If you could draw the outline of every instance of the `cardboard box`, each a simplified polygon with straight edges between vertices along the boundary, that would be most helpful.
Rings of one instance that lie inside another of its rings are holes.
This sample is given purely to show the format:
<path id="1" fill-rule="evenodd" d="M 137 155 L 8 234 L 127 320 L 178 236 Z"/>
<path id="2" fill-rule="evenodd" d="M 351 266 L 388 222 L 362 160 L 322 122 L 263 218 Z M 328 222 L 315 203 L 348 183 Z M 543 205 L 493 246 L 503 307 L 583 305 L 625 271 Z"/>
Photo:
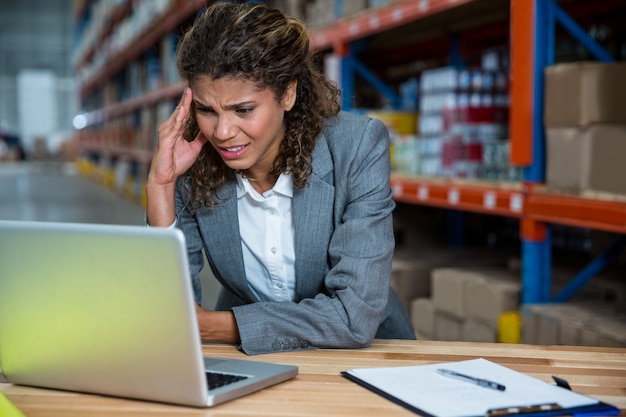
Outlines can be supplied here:
<path id="1" fill-rule="evenodd" d="M 468 283 L 467 294 L 467 312 L 469 317 L 478 319 L 494 328 L 497 328 L 500 315 L 505 312 L 518 310 L 520 305 L 521 285 L 519 274 L 497 269 L 486 269 L 475 272 L 479 279 L 472 280 Z"/>
<path id="2" fill-rule="evenodd" d="M 463 324 L 462 336 L 464 341 L 477 342 L 484 342 L 493 343 L 497 342 L 497 328 L 478 319 L 469 317 Z"/>
<path id="3" fill-rule="evenodd" d="M 578 320 L 563 318 L 560 323 L 557 340 L 559 345 L 576 346 L 581 345 L 581 333 L 585 323 Z"/>
<path id="4" fill-rule="evenodd" d="M 538 316 L 537 325 L 537 344 L 542 345 L 554 345 L 558 344 L 559 320 L 558 314 L 553 310 L 547 309 L 541 311 Z"/>
<path id="5" fill-rule="evenodd" d="M 461 341 L 463 337 L 463 320 L 435 309 L 434 330 L 435 336 L 435 340 L 448 341 Z"/>
<path id="6" fill-rule="evenodd" d="M 582 129 L 574 129 L 568 128 L 547 130 L 547 158 L 546 181 L 547 186 L 575 192 L 592 191 L 619 194 L 626 194 L 626 166 L 625 162 L 626 148 L 626 124 L 622 125 L 596 125 Z"/>
<path id="7" fill-rule="evenodd" d="M 422 338 L 431 339 L 435 339 L 435 309 L 431 299 L 429 298 L 417 298 L 411 302 L 410 313 L 411 320 L 418 339 Z"/>
<path id="8" fill-rule="evenodd" d="M 432 299 L 436 309 L 449 315 L 459 319 L 464 319 L 467 315 L 467 290 L 469 281 L 479 279 L 479 276 L 468 270 L 456 268 L 437 268 L 432 271 Z"/>
<path id="9" fill-rule="evenodd" d="M 520 309 L 521 315 L 521 342 L 524 344 L 537 344 L 538 324 L 538 313 L 540 310 L 540 306 L 532 304 L 523 304 Z"/>
<path id="10" fill-rule="evenodd" d="M 588 301 L 573 303 L 559 303 L 522 306 L 522 343 L 551 344 L 586 346 L 626 347 L 626 315 L 621 304 L 607 302 L 599 300 Z"/>
<path id="11" fill-rule="evenodd" d="M 419 260 L 406 260 L 394 258 L 392 262 L 391 286 L 396 292 L 398 296 L 409 312 L 411 301 L 419 297 L 430 297 L 431 289 L 431 281 L 430 276 L 431 272 L 431 268 L 426 262 Z"/>
<path id="12" fill-rule="evenodd" d="M 578 191 L 581 189 L 582 177 L 581 167 L 583 156 L 583 142 L 580 137 L 580 129 L 576 128 L 552 128 L 546 130 L 546 186 L 573 191 Z"/>
<path id="13" fill-rule="evenodd" d="M 584 326 L 580 331 L 580 346 L 597 346 L 598 342 L 599 334 L 596 328 Z"/>
<path id="14" fill-rule="evenodd" d="M 545 68 L 544 124 L 546 128 L 559 127 L 582 127 L 597 123 L 626 123 L 626 84 L 624 80 L 626 76 L 626 63 L 579 62 L 573 63 L 559 64 Z"/>

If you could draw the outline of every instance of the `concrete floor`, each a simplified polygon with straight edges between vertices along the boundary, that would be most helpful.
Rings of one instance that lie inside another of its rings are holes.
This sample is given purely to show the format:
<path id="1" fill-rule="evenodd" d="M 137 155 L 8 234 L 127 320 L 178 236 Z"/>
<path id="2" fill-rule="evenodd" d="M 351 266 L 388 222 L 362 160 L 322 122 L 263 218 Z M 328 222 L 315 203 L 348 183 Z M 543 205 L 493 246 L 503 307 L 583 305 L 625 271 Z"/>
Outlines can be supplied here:
<path id="1" fill-rule="evenodd" d="M 144 211 L 140 205 L 127 200 L 101 185 L 85 177 L 76 174 L 72 164 L 64 164 L 53 162 L 12 163 L 0 162 L 0 220 L 17 220 L 86 223 L 136 225 L 143 225 Z M 201 276 L 203 284 L 203 305 L 207 308 L 214 306 L 220 286 L 206 267 Z"/>
<path id="2" fill-rule="evenodd" d="M 84 177 L 74 174 L 73 166 L 56 163 L 37 163 L 16 164 L 0 163 L 0 219 L 9 220 L 26 220 L 64 222 L 143 225 L 144 210 L 138 205 L 129 201 Z"/>

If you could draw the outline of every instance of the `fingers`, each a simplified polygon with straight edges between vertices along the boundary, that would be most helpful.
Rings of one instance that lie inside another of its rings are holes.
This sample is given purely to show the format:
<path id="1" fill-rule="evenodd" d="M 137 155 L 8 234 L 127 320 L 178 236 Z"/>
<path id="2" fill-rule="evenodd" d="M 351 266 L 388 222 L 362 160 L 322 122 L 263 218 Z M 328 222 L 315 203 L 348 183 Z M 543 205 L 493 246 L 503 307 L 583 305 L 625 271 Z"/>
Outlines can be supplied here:
<path id="1" fill-rule="evenodd" d="M 208 138 L 201 132 L 199 132 L 196 136 L 194 140 L 194 142 L 196 142 L 201 146 L 208 142 Z"/>
<path id="2" fill-rule="evenodd" d="M 189 112 L 191 104 L 192 98 L 191 90 L 187 87 L 186 87 L 180 102 L 177 108 L 176 117 L 176 122 L 180 122 L 184 121 Z"/>
<path id="3" fill-rule="evenodd" d="M 192 94 L 190 88 L 186 87 L 179 103 L 170 116 L 160 126 L 158 131 L 159 137 L 159 142 L 165 140 L 168 142 L 173 141 L 175 142 L 182 139 L 186 119 L 187 120 L 191 105 L 192 99 Z"/>

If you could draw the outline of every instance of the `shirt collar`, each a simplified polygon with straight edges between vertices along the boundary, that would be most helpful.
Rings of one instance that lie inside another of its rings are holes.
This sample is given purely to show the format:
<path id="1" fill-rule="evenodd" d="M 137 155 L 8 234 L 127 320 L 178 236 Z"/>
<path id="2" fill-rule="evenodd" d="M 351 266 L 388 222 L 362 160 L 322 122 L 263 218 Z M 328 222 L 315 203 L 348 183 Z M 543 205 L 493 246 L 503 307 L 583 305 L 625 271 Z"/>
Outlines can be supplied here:
<path id="1" fill-rule="evenodd" d="M 267 193 L 274 192 L 285 196 L 291 198 L 293 197 L 293 177 L 291 173 L 282 173 L 278 178 L 273 188 L 265 193 L 266 196 Z M 249 194 L 253 197 L 262 196 L 253 188 L 248 179 L 237 172 L 236 176 L 237 182 L 237 197 L 238 199 L 242 198 L 245 194 Z"/>

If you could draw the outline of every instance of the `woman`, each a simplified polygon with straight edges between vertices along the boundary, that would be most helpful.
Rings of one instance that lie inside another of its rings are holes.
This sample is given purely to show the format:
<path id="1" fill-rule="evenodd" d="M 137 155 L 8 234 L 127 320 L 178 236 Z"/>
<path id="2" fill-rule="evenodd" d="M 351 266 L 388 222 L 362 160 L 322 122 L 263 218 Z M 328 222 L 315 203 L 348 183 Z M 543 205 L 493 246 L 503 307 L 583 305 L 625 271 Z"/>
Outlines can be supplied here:
<path id="1" fill-rule="evenodd" d="M 177 61 L 179 73 L 188 85 L 176 110 L 159 128 L 159 140 L 147 181 L 147 219 L 149 226 L 176 226 L 183 230 L 187 243 L 201 337 L 205 341 L 239 343 L 246 354 L 320 347 L 350 348 L 368 346 L 374 338 L 415 338 L 405 309 L 389 286 L 394 242 L 391 217 L 394 206 L 389 183 L 389 136 L 382 122 L 340 112 L 337 88 L 318 72 L 311 57 L 305 25 L 263 4 L 221 4 L 210 6 L 181 40 Z M 199 272 L 203 266 L 203 248 L 213 273 L 223 286 L 214 312 L 201 308 Z"/>

